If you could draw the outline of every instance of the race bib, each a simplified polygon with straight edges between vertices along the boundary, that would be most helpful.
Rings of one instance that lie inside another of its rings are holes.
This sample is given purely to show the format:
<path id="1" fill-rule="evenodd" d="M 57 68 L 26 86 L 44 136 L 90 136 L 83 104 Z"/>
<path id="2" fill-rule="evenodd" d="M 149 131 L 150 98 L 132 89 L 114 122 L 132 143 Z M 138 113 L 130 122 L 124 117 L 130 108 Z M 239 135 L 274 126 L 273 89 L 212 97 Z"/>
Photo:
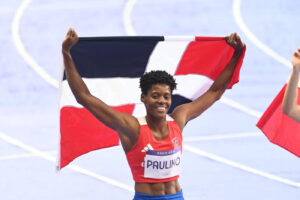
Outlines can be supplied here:
<path id="1" fill-rule="evenodd" d="M 162 151 L 148 150 L 145 157 L 144 161 L 144 178 L 163 179 L 173 177 L 179 175 L 181 171 L 181 152 L 180 147 L 176 148 L 177 149 L 166 151 Z"/>

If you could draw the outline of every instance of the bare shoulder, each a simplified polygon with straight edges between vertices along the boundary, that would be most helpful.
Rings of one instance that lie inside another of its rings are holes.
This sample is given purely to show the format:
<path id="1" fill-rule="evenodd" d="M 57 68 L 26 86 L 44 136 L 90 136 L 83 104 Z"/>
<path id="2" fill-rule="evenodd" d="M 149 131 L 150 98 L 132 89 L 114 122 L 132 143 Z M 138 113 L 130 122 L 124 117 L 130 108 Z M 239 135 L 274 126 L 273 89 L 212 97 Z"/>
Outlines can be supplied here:
<path id="1" fill-rule="evenodd" d="M 138 118 L 126 113 L 118 113 L 119 117 L 118 121 L 117 123 L 121 125 L 119 126 L 115 129 L 118 134 L 119 135 L 122 146 L 125 152 L 127 152 L 129 151 L 134 147 L 138 140 L 140 131 L 140 124 Z"/>
<path id="2" fill-rule="evenodd" d="M 183 131 L 183 127 L 184 128 L 186 124 L 188 119 L 187 120 L 188 107 L 192 106 L 188 104 L 191 104 L 189 103 L 185 104 L 183 104 L 176 107 L 172 113 L 170 115 L 177 123 L 181 131 Z"/>

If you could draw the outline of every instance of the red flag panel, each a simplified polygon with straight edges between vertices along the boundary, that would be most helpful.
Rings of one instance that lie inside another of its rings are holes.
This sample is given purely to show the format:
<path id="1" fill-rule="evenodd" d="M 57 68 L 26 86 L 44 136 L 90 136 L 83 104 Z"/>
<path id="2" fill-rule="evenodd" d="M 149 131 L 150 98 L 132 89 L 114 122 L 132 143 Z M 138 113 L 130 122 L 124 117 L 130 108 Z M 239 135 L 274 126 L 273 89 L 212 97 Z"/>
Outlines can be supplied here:
<path id="1" fill-rule="evenodd" d="M 217 78 L 224 69 L 234 53 L 234 49 L 227 44 L 224 38 L 218 37 L 196 37 L 196 41 L 190 43 L 187 48 L 183 56 L 182 57 L 175 75 L 197 74 L 201 74 L 206 76 L 215 81 Z M 229 88 L 232 88 L 233 84 L 237 83 L 239 79 L 239 74 L 242 64 L 245 53 L 246 48 L 245 48 L 242 55 L 239 59 L 237 66 L 229 86 Z M 196 42 L 200 40 L 202 42 Z"/>
<path id="2" fill-rule="evenodd" d="M 299 123 L 282 113 L 282 103 L 286 87 L 286 84 L 276 97 L 258 122 L 257 125 L 267 137 L 270 141 L 278 145 L 294 154 L 300 158 L 300 123 Z M 300 97 L 298 97 L 298 104 L 300 104 Z M 300 88 L 298 88 L 298 93 L 300 93 Z"/>
<path id="3" fill-rule="evenodd" d="M 61 147 L 60 168 L 62 168 L 68 164 L 77 157 L 90 151 L 108 147 L 115 146 L 119 144 L 119 137 L 117 133 L 103 124 L 86 109 L 85 108 L 67 107 L 63 107 L 61 110 L 60 116 Z M 119 111 L 125 113 L 132 114 L 135 105 L 129 105 L 122 106 L 116 107 L 112 108 Z"/>

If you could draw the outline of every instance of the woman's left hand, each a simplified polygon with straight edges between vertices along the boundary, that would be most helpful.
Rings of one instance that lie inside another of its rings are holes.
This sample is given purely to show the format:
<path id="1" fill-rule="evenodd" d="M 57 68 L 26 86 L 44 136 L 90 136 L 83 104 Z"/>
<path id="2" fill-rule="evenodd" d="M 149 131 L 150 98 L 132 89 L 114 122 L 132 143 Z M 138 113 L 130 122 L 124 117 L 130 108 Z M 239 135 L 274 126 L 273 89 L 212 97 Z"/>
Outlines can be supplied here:
<path id="1" fill-rule="evenodd" d="M 236 55 L 240 56 L 242 53 L 245 46 L 245 44 L 241 41 L 240 37 L 237 33 L 233 33 L 229 35 L 230 36 L 225 37 L 226 42 L 232 47 L 233 47 L 235 51 L 235 55 Z"/>

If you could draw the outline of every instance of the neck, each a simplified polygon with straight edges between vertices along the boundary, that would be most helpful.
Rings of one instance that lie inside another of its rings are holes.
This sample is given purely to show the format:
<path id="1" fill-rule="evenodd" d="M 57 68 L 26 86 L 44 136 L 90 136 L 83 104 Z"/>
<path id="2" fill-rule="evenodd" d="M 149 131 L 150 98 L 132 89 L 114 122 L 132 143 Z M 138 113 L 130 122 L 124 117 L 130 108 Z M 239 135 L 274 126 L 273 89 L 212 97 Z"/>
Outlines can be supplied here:
<path id="1" fill-rule="evenodd" d="M 167 122 L 166 117 L 162 118 L 155 118 L 149 115 L 148 116 L 147 114 L 146 119 L 148 125 L 152 130 L 160 132 L 161 131 L 165 129 L 166 127 L 167 129 Z"/>

